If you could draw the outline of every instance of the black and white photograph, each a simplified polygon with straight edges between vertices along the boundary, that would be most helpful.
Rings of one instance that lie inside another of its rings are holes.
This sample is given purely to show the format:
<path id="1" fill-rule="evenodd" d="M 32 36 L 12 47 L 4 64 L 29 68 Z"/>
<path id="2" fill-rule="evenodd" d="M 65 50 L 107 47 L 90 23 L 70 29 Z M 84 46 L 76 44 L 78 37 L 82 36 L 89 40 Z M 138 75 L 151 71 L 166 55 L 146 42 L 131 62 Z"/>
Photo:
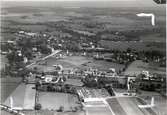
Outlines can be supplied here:
<path id="1" fill-rule="evenodd" d="M 0 0 L 0 115 L 167 115 L 166 68 L 166 0 Z"/>

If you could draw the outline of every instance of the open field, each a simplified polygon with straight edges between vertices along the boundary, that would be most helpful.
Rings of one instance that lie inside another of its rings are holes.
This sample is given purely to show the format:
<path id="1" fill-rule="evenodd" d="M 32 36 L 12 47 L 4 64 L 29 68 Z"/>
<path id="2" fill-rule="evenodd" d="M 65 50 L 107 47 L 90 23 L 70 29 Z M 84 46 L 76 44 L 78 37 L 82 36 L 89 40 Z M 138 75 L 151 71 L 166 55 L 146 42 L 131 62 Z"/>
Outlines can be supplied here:
<path id="1" fill-rule="evenodd" d="M 32 84 L 30 84 L 26 85 L 22 83 L 23 84 L 21 84 L 11 93 L 9 97 L 8 96 L 4 103 L 5 105 L 10 106 L 10 97 L 14 98 L 13 99 L 14 107 L 20 107 L 24 109 L 32 110 L 34 109 L 35 101 L 35 91 L 36 93 L 35 89 L 33 89 L 31 88 L 35 86 Z"/>
<path id="2" fill-rule="evenodd" d="M 143 99 L 149 104 L 150 104 L 152 96 L 153 97 L 154 97 L 155 102 L 155 106 L 154 109 L 157 114 L 158 115 L 166 115 L 167 110 L 166 109 L 167 103 L 167 99 L 160 94 L 156 92 L 148 91 L 146 91 L 140 90 L 141 93 L 139 94 L 137 94 L 137 96 Z M 127 90 L 125 89 L 114 89 L 114 92 L 119 95 L 119 94 L 126 93 L 127 93 Z"/>
<path id="3" fill-rule="evenodd" d="M 39 102 L 42 106 L 42 109 L 57 110 L 62 106 L 63 108 L 64 106 L 64 110 L 67 111 L 72 110 L 70 109 L 78 106 L 80 105 L 78 103 L 77 105 L 78 99 L 79 98 L 75 95 L 67 94 L 68 93 L 63 93 L 47 92 L 40 92 L 39 95 Z"/>
<path id="4" fill-rule="evenodd" d="M 107 62 L 103 60 L 102 61 L 91 59 L 93 58 L 89 58 L 81 56 L 70 56 L 72 57 L 68 57 L 64 59 L 61 60 L 59 60 L 64 62 L 67 63 L 74 65 L 74 67 L 81 69 L 85 69 L 90 67 L 99 69 L 100 70 L 108 70 L 110 68 L 114 68 L 118 71 L 120 69 L 124 67 L 124 65 L 118 64 L 111 62 Z M 72 67 L 71 65 L 70 67 Z"/>
<path id="5" fill-rule="evenodd" d="M 86 107 L 88 108 L 84 108 L 86 109 L 86 113 L 88 113 L 85 115 L 113 115 L 108 107 Z"/>
<path id="6" fill-rule="evenodd" d="M 123 64 L 119 64 L 111 62 L 109 62 L 102 60 L 92 60 L 91 62 L 84 64 L 79 68 L 85 69 L 89 67 L 91 67 L 95 69 L 97 68 L 98 70 L 103 71 L 108 71 L 109 68 L 115 68 L 115 69 L 117 72 L 125 67 L 124 66 Z"/>
<path id="7" fill-rule="evenodd" d="M 1 81 L 0 86 L 0 91 L 1 97 L 0 102 L 3 103 L 7 98 L 16 88 L 20 83 L 21 82 L 21 78 L 15 78 L 7 77 L 5 78 L 0 78 L 0 83 Z"/>
<path id="8" fill-rule="evenodd" d="M 110 107 L 113 111 L 115 114 L 124 115 L 141 115 L 145 114 L 150 115 L 156 115 L 156 114 L 152 109 L 148 108 L 144 109 L 144 108 L 142 109 L 137 106 L 142 104 L 144 104 L 139 102 L 143 101 L 135 97 L 117 97 L 115 98 L 111 98 L 106 100 L 108 103 Z"/>
<path id="9" fill-rule="evenodd" d="M 151 34 L 153 35 L 148 35 L 142 36 L 140 37 L 143 42 L 163 42 L 161 43 L 166 42 L 166 38 L 164 34 L 163 36 L 160 34 Z"/>
<path id="10" fill-rule="evenodd" d="M 67 79 L 65 82 L 65 84 L 68 84 L 76 86 L 82 86 L 83 85 L 83 81 L 82 83 L 80 79 Z"/>
<path id="11" fill-rule="evenodd" d="M 66 26 L 67 28 L 68 26 L 72 27 L 71 29 L 80 31 L 80 29 L 91 30 L 93 31 L 97 29 L 103 30 L 103 27 L 97 28 L 96 27 L 104 24 L 106 30 L 111 30 L 124 31 L 138 29 L 143 29 L 147 28 L 152 29 L 153 27 L 151 26 L 150 19 L 140 18 L 139 19 L 136 15 L 138 12 L 145 11 L 154 13 L 156 15 L 156 19 L 157 29 L 161 26 L 165 26 L 165 10 L 161 8 L 160 7 L 157 11 L 153 8 L 143 8 L 145 9 L 137 8 L 115 8 L 117 7 L 109 8 L 83 8 L 61 7 L 61 8 L 55 4 L 58 4 L 65 5 L 61 3 L 51 4 L 48 7 L 48 3 L 42 5 L 46 6 L 44 7 L 34 7 L 33 5 L 29 5 L 32 7 L 21 7 L 23 6 L 15 7 L 11 7 L 13 6 L 2 8 L 1 19 L 2 17 L 2 24 L 7 22 L 8 20 L 8 25 L 10 28 L 13 27 L 20 27 L 20 29 L 33 29 L 30 31 L 36 31 L 45 30 L 45 28 L 49 28 L 46 23 L 51 22 L 55 23 L 58 22 L 64 21 L 69 22 Z M 92 29 L 84 26 L 84 22 L 86 24 L 97 23 Z M 38 23 L 42 23 L 43 28 L 37 28 L 41 25 L 36 24 Z M 23 24 L 32 24 L 27 27 L 23 27 L 23 26 L 27 26 Z M 34 23 L 37 27 L 32 28 Z M 13 23 L 18 23 L 14 26 Z M 76 22 L 79 21 L 78 23 Z"/>
<path id="12" fill-rule="evenodd" d="M 31 66 L 31 68 L 36 67 L 38 68 L 38 71 L 42 71 L 46 72 L 49 71 L 53 71 L 54 69 L 53 65 L 59 64 L 63 66 L 64 70 L 71 70 L 72 68 L 85 69 L 90 67 L 99 69 L 100 70 L 105 71 L 103 70 L 108 70 L 110 68 L 115 68 L 117 72 L 118 71 L 123 68 L 124 68 L 124 65 L 111 62 L 103 61 L 105 60 L 100 61 L 98 60 L 94 60 L 91 58 L 89 58 L 81 56 L 68 56 L 70 57 L 66 57 L 63 59 L 57 59 L 53 57 L 51 57 L 46 60 L 47 64 L 48 65 L 35 65 Z"/>
<path id="13" fill-rule="evenodd" d="M 154 97 L 155 101 L 155 105 L 156 104 L 154 108 L 158 115 L 166 115 L 167 111 L 166 109 L 167 105 L 167 99 L 158 93 L 156 92 L 142 91 L 140 92 L 143 92 L 139 95 L 138 96 L 145 100 L 148 104 L 149 103 L 151 102 L 151 97 Z"/>
<path id="14" fill-rule="evenodd" d="M 41 16 L 38 12 L 38 15 L 34 15 L 33 13 L 9 13 L 5 15 L 1 15 L 2 20 L 3 19 L 5 18 L 5 20 L 10 20 L 21 23 L 29 23 L 33 24 L 37 23 L 41 22 L 39 23 L 50 22 L 65 21 L 67 21 L 67 18 L 63 16 L 53 14 L 55 13 L 53 12 L 43 12 L 43 13 Z"/>
<path id="15" fill-rule="evenodd" d="M 143 60 L 137 60 L 133 62 L 132 62 L 128 67 L 125 72 L 125 75 L 133 75 L 131 76 L 136 75 L 140 74 L 143 70 L 146 70 L 150 72 L 151 73 L 157 73 L 165 75 L 166 74 L 166 70 L 165 69 L 167 68 L 152 66 L 151 66 L 147 63 L 141 61 Z"/>
<path id="16" fill-rule="evenodd" d="M 23 107 L 24 103 L 24 97 L 26 89 L 26 85 L 22 84 L 21 84 L 10 94 L 9 98 L 8 96 L 6 100 L 5 100 L 4 104 L 10 106 L 10 97 L 14 98 L 13 99 L 13 102 L 15 107 Z"/>
<path id="17" fill-rule="evenodd" d="M 63 59 L 62 58 L 62 62 L 63 61 L 70 64 L 75 65 L 77 67 L 82 65 L 83 64 L 87 63 L 91 61 L 91 59 L 81 56 L 69 56 L 71 57 L 67 57 Z M 60 61 L 61 61 L 61 60 L 60 60 Z"/>
<path id="18" fill-rule="evenodd" d="M 102 40 L 98 43 L 100 43 L 102 47 L 115 50 L 126 51 L 128 47 L 129 48 L 134 49 L 134 50 L 139 51 L 147 51 L 154 50 L 161 51 L 165 52 L 165 47 L 161 48 L 156 46 L 157 45 L 150 45 L 150 43 L 137 41 L 126 42 L 118 41 L 119 42 L 112 41 Z"/>
<path id="19" fill-rule="evenodd" d="M 44 32 L 49 28 L 45 25 L 40 25 L 36 24 L 32 25 L 27 25 L 22 24 L 14 26 L 17 28 L 21 28 L 21 30 L 26 30 L 24 31 L 28 30 L 27 31 L 37 32 L 42 31 L 40 32 Z"/>

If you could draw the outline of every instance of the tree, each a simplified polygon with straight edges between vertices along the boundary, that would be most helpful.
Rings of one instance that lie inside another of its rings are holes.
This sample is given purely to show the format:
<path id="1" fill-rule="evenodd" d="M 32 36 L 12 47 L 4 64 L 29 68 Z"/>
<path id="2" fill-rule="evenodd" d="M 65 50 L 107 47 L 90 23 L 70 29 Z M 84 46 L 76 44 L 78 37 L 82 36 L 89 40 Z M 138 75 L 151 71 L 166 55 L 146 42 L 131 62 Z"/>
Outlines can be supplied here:
<path id="1" fill-rule="evenodd" d="M 51 53 L 51 49 L 46 46 L 48 45 L 42 44 L 40 47 L 40 52 L 43 54 L 50 54 Z"/>
<path id="2" fill-rule="evenodd" d="M 35 106 L 35 110 L 41 110 L 42 107 L 40 103 L 37 103 Z"/>
<path id="3" fill-rule="evenodd" d="M 64 111 L 64 107 L 62 106 L 61 105 L 57 111 L 58 112 L 63 112 Z"/>
<path id="4" fill-rule="evenodd" d="M 23 61 L 23 57 L 22 56 L 18 56 L 18 53 L 15 51 L 10 52 L 12 53 L 7 54 L 6 58 L 8 59 L 9 63 L 9 64 L 13 64 L 14 63 Z"/>

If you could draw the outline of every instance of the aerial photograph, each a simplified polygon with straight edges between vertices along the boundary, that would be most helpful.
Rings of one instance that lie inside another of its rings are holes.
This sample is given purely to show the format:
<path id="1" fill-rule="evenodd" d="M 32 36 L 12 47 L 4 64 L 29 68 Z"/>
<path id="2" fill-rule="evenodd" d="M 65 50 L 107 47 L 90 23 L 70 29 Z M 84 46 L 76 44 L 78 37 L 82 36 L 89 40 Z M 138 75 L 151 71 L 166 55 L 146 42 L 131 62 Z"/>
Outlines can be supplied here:
<path id="1" fill-rule="evenodd" d="M 167 115 L 166 69 L 166 0 L 24 0 L 1 0 L 0 3 L 0 77 L 0 115 Z"/>

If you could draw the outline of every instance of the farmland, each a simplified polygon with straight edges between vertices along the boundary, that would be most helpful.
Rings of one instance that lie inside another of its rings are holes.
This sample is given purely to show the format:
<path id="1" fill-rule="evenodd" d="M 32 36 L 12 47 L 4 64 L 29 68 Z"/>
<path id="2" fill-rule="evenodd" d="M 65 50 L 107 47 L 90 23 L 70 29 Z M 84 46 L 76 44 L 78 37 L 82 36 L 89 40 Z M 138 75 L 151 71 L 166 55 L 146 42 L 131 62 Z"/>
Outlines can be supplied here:
<path id="1" fill-rule="evenodd" d="M 61 106 L 64 107 L 64 111 L 70 111 L 71 109 L 76 107 L 80 105 L 76 103 L 78 103 L 78 97 L 74 95 L 62 93 L 56 93 L 40 92 L 39 95 L 39 103 L 41 103 L 43 109 L 56 110 L 58 110 Z"/>
<path id="2" fill-rule="evenodd" d="M 9 77 L 5 78 L 2 78 L 0 79 L 1 83 L 1 88 L 0 86 L 1 91 L 0 89 L 1 93 L 1 102 L 3 102 L 7 99 L 8 95 L 9 97 L 10 95 L 17 87 L 20 83 L 21 82 L 21 78 L 14 78 Z"/>
<path id="3" fill-rule="evenodd" d="M 166 72 L 165 68 L 155 67 L 157 66 L 152 66 L 147 63 L 142 62 L 141 60 L 138 60 L 130 64 L 128 68 L 126 69 L 125 74 L 126 75 L 131 75 L 132 76 L 136 74 L 137 76 L 139 74 L 144 70 L 150 71 L 152 73 L 156 73 L 165 75 Z"/>
<path id="4" fill-rule="evenodd" d="M 149 115 L 156 115 L 156 113 L 150 109 L 140 109 L 138 108 L 138 104 L 142 104 L 139 102 L 142 102 L 142 100 L 138 98 L 134 97 L 120 97 L 118 98 L 113 98 L 107 99 L 108 102 L 114 113 L 124 115 L 122 114 L 127 114 L 127 113 L 131 115 L 136 114 L 136 115 L 140 114 L 139 115 L 143 113 L 145 113 Z M 129 104 L 132 105 L 133 109 L 131 108 L 127 108 L 130 106 L 128 106 Z M 123 107 L 123 108 L 121 107 L 122 105 Z M 117 106 L 114 106 L 115 105 Z"/>
<path id="5" fill-rule="evenodd" d="M 128 48 L 129 48 L 139 51 L 146 51 L 157 50 L 161 52 L 165 52 L 166 50 L 164 46 L 166 44 L 162 43 L 161 42 L 162 46 L 161 44 L 162 47 L 158 47 L 158 43 L 154 43 L 154 45 L 151 45 L 151 43 L 140 41 L 123 42 L 121 41 L 115 42 L 113 41 L 101 40 L 103 41 L 100 41 L 101 46 L 106 48 L 113 49 L 119 49 L 120 51 L 124 51 Z M 148 37 L 148 40 L 149 41 L 152 41 L 150 40 L 149 39 Z"/>

